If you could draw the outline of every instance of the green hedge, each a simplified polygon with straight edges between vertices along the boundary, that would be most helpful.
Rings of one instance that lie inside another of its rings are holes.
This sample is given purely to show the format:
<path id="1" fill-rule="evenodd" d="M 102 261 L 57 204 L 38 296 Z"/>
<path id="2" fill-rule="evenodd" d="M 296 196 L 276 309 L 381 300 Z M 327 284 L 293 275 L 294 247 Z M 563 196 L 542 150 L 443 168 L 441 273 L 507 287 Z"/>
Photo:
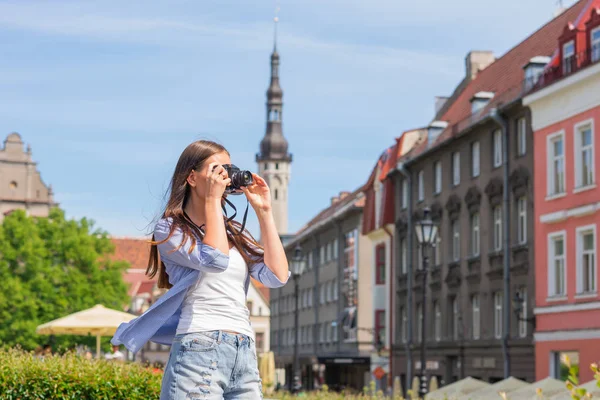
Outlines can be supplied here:
<path id="1" fill-rule="evenodd" d="M 31 353 L 11 349 L 9 350 L 0 350 L 0 398 L 8 400 L 41 399 L 92 399 L 96 400 L 117 399 L 138 400 L 158 399 L 160 394 L 160 386 L 162 374 L 153 373 L 151 369 L 135 363 L 129 363 L 125 364 L 100 360 L 88 360 L 75 354 L 70 353 L 60 356 L 52 356 L 41 359 L 36 357 Z"/>

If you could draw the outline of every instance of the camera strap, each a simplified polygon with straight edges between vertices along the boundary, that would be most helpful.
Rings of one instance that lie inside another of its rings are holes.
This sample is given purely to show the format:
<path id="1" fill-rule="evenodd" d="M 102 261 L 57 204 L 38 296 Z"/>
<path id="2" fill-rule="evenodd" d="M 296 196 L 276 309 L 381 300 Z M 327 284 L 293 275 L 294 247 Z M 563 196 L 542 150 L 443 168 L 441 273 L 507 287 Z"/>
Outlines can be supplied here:
<path id="1" fill-rule="evenodd" d="M 229 205 L 233 210 L 234 214 L 230 217 L 227 216 L 226 204 L 222 204 L 222 206 L 223 212 L 227 220 L 227 222 L 231 222 L 235 218 L 237 214 L 237 210 L 234 204 L 225 197 L 223 198 L 225 202 L 225 203 Z M 239 232 L 231 232 L 235 235 L 238 235 L 244 232 L 249 208 L 249 202 L 247 199 L 247 203 L 242 222 L 241 227 Z"/>

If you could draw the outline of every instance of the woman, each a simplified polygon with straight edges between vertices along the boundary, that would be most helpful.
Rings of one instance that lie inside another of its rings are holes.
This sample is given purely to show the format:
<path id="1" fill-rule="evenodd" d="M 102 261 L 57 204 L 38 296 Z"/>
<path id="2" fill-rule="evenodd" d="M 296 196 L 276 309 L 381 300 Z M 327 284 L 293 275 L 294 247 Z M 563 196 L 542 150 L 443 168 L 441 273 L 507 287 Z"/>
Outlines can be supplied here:
<path id="1" fill-rule="evenodd" d="M 229 153 L 221 145 L 207 141 L 198 141 L 189 145 L 180 156 L 172 179 L 169 199 L 162 217 L 155 227 L 147 273 L 151 278 L 158 274 L 158 287 L 170 289 L 141 316 L 120 326 L 112 340 L 113 344 L 124 344 L 130 351 L 137 352 L 148 340 L 172 346 L 162 382 L 161 400 L 196 399 L 262 399 L 261 383 L 258 371 L 254 339 L 245 300 L 251 276 L 270 288 L 283 286 L 290 276 L 287 259 L 276 228 L 271 210 L 271 198 L 268 186 L 262 178 L 253 173 L 253 184 L 242 189 L 258 218 L 264 245 L 264 250 L 247 231 L 239 234 L 240 223 L 225 220 L 222 212 L 223 196 L 230 180 L 223 165 L 231 163 Z"/>

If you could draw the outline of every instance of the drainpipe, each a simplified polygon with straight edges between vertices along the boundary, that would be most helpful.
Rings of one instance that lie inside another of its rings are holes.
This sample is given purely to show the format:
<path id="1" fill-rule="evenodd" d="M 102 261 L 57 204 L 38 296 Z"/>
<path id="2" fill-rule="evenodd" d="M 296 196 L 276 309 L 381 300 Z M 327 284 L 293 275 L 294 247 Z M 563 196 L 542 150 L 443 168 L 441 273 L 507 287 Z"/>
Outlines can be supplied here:
<path id="1" fill-rule="evenodd" d="M 510 217 L 509 190 L 508 186 L 509 180 L 509 170 L 508 147 L 509 143 L 508 122 L 495 108 L 490 111 L 490 117 L 502 128 L 503 164 L 503 178 L 504 182 L 503 187 L 503 236 L 504 240 L 503 251 L 503 257 L 504 265 L 503 272 L 504 278 L 503 303 L 503 340 L 502 344 L 504 356 L 504 379 L 510 377 L 510 363 L 509 346 L 508 342 L 510 334 L 510 308 L 511 304 L 510 287 L 510 244 L 509 235 Z"/>
<path id="2" fill-rule="evenodd" d="M 407 181 L 408 194 L 407 199 L 407 253 L 407 302 L 406 306 L 407 318 L 407 339 L 405 344 L 407 361 L 407 373 L 405 386 L 407 389 L 412 387 L 412 369 L 413 365 L 412 360 L 412 354 L 411 349 L 412 343 L 413 301 L 413 243 L 412 197 L 412 178 L 405 164 L 401 163 L 398 168 L 401 173 Z"/>
<path id="3" fill-rule="evenodd" d="M 389 241 L 390 245 L 388 246 L 390 253 L 390 259 L 389 288 L 389 336 L 386 337 L 389 342 L 389 357 L 388 363 L 389 367 L 388 380 L 388 387 L 392 387 L 393 383 L 393 364 L 392 360 L 393 356 L 392 347 L 392 343 L 394 323 L 393 313 L 394 295 L 394 282 L 396 275 L 392 273 L 393 271 L 395 246 L 394 237 L 387 227 L 383 225 L 383 229 L 389 237 Z"/>

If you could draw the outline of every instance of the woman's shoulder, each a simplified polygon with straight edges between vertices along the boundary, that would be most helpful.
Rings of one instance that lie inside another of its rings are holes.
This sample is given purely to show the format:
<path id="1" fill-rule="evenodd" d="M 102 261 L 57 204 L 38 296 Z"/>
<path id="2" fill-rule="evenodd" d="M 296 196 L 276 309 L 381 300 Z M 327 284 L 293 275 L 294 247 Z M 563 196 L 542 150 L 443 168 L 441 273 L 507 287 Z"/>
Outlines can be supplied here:
<path id="1" fill-rule="evenodd" d="M 172 228 L 173 222 L 173 218 L 171 217 L 164 217 L 160 219 L 159 219 L 156 224 L 154 230 L 154 234 L 157 235 L 162 236 L 170 233 Z"/>

